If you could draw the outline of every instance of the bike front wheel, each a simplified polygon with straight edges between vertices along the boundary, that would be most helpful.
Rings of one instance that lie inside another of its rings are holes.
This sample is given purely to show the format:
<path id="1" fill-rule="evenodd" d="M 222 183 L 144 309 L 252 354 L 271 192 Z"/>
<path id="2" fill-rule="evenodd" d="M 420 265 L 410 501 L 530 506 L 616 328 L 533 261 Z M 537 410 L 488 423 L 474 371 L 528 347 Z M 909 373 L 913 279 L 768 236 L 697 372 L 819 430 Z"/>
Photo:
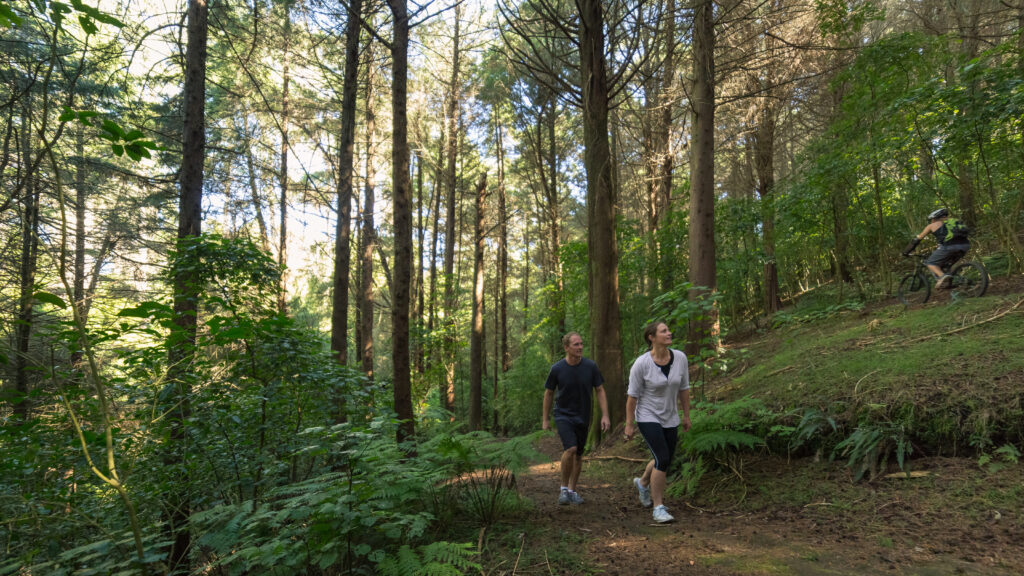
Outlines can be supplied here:
<path id="1" fill-rule="evenodd" d="M 964 297 L 979 297 L 985 294 L 987 290 L 989 280 L 987 272 L 983 266 L 978 262 L 971 261 L 962 263 L 955 267 L 951 273 L 953 277 L 952 288 L 957 295 Z"/>
<path id="2" fill-rule="evenodd" d="M 931 286 L 929 280 L 924 276 L 920 274 L 910 274 L 902 279 L 899 285 L 897 296 L 900 302 L 907 306 L 926 303 L 929 298 Z"/>

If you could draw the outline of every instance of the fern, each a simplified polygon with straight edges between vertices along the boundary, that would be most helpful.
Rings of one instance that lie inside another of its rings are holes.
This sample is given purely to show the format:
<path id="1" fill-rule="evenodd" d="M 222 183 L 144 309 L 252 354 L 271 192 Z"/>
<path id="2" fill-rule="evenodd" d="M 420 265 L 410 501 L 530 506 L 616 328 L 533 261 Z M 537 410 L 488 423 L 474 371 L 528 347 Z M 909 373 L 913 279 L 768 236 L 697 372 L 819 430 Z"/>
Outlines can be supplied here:
<path id="1" fill-rule="evenodd" d="M 1007 444 L 994 451 L 992 454 L 984 453 L 979 457 L 978 463 L 979 467 L 986 469 L 988 473 L 992 474 L 997 472 L 1008 466 L 1018 464 L 1021 453 L 1016 447 L 1010 444 Z"/>
<path id="2" fill-rule="evenodd" d="M 876 477 L 880 470 L 884 470 L 891 455 L 895 455 L 900 471 L 906 471 L 906 457 L 912 453 L 912 446 L 902 425 L 887 422 L 867 424 L 857 428 L 851 435 L 836 446 L 833 452 L 833 458 L 837 455 L 848 457 L 847 466 L 854 471 L 854 481 L 859 481 L 868 472 L 870 480 Z"/>
<path id="3" fill-rule="evenodd" d="M 752 429 L 756 423 L 754 416 L 758 411 L 764 411 L 764 406 L 760 401 L 749 397 L 727 404 L 698 404 L 693 411 L 691 430 L 682 436 L 680 444 L 684 452 L 689 455 L 705 455 L 714 457 L 716 452 L 723 450 L 734 450 L 751 449 L 763 444 L 764 439 L 747 431 Z"/>
<path id="4" fill-rule="evenodd" d="M 740 455 L 765 444 L 764 437 L 756 433 L 762 422 L 774 418 L 759 400 L 750 397 L 746 397 L 731 403 L 723 404 L 697 403 L 691 413 L 692 423 L 691 429 L 680 438 L 680 447 L 685 457 L 679 472 L 672 480 L 670 495 L 695 494 L 700 480 L 713 466 L 731 472 L 734 477 L 742 481 L 740 470 L 742 462 Z"/>
<path id="5" fill-rule="evenodd" d="M 377 573 L 381 576 L 460 576 L 470 570 L 475 571 L 480 570 L 480 565 L 471 561 L 474 554 L 471 544 L 440 541 L 421 546 L 414 550 L 409 545 L 403 545 L 396 554 L 384 557 L 377 565 Z"/>

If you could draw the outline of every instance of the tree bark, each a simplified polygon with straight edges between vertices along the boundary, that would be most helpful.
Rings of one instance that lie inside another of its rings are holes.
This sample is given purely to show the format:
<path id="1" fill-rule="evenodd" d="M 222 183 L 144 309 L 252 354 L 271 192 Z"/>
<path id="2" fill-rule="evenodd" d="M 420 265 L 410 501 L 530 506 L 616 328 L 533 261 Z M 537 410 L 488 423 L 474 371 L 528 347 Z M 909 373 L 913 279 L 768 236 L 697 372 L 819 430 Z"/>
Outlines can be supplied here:
<path id="1" fill-rule="evenodd" d="M 359 298 L 360 313 L 359 350 L 362 370 L 372 382 L 373 376 L 373 359 L 374 339 L 373 330 L 374 308 L 373 275 L 373 258 L 376 248 L 376 238 L 374 216 L 376 176 L 374 162 L 376 152 L 374 144 L 376 123 L 373 87 L 374 77 L 373 43 L 371 39 L 366 50 L 366 66 L 367 70 L 365 107 L 367 152 L 366 157 L 366 177 L 364 183 L 364 195 L 360 236 L 360 248 L 361 252 Z"/>
<path id="2" fill-rule="evenodd" d="M 762 237 L 762 247 L 764 255 L 763 273 L 764 277 L 764 308 L 766 314 L 773 314 L 779 310 L 778 275 L 775 254 L 775 187 L 774 148 L 776 124 L 775 107 L 773 102 L 765 99 L 760 104 L 759 121 L 754 133 L 755 163 L 757 179 L 757 190 L 761 203 Z"/>
<path id="3" fill-rule="evenodd" d="M 351 257 L 351 203 L 353 188 L 354 144 L 356 121 L 356 105 L 358 81 L 360 26 L 362 15 L 362 0 L 348 0 L 348 20 L 346 24 L 346 50 L 342 94 L 341 133 L 339 139 L 339 168 L 337 198 L 337 215 L 334 256 L 331 347 L 338 362 L 343 365 L 348 361 L 349 284 Z"/>
<path id="4" fill-rule="evenodd" d="M 177 235 L 178 241 L 201 235 L 201 212 L 205 149 L 205 88 L 207 52 L 208 8 L 205 0 L 188 0 L 188 15 L 185 81 L 183 100 L 182 162 L 180 172 L 179 222 Z M 175 328 L 169 347 L 168 383 L 172 388 L 170 408 L 167 418 L 170 429 L 168 457 L 174 460 L 170 463 L 186 471 L 188 421 L 191 415 L 191 368 L 196 345 L 199 286 L 194 267 L 188 266 L 179 270 L 173 279 L 174 289 L 173 311 Z M 187 480 L 167 495 L 168 527 L 172 540 L 168 561 L 171 573 L 189 570 L 188 552 L 191 546 L 191 536 L 188 521 L 192 510 Z"/>
<path id="5" fill-rule="evenodd" d="M 496 327 L 497 334 L 496 343 L 500 342 L 499 354 L 501 373 L 507 372 L 511 366 L 511 360 L 508 346 L 507 295 L 508 267 L 508 217 L 506 205 L 506 198 L 503 141 L 503 131 L 500 119 L 496 119 L 496 141 L 498 180 L 498 213 L 499 233 L 497 245 L 498 280 L 498 315 Z"/>
<path id="6" fill-rule="evenodd" d="M 393 269 L 392 324 L 393 393 L 394 408 L 401 423 L 396 434 L 398 442 L 414 440 L 415 426 L 412 406 L 409 337 L 410 296 L 409 289 L 411 274 L 412 241 L 411 194 L 410 190 L 407 103 L 409 25 L 406 0 L 388 0 L 393 17 L 392 62 L 392 117 L 393 121 L 392 142 L 393 223 L 395 248 Z"/>
<path id="7" fill-rule="evenodd" d="M 618 271 L 618 257 L 616 241 L 616 202 L 612 180 L 611 154 L 608 128 L 609 92 L 604 55 L 604 21 L 601 0 L 581 0 L 577 3 L 580 19 L 580 58 L 583 101 L 584 163 L 587 180 L 588 242 L 591 323 L 591 338 L 593 355 L 605 378 L 605 388 L 610 399 L 625 397 L 620 331 Z M 613 427 L 625 420 L 622 407 L 619 402 L 609 402 L 609 413 Z"/>
<path id="8" fill-rule="evenodd" d="M 444 138 L 438 140 L 437 160 L 432 188 L 433 204 L 432 210 L 429 290 L 427 308 L 427 332 L 432 335 L 435 328 L 435 304 L 437 300 L 437 251 L 441 193 L 441 187 L 440 168 L 444 152 Z M 439 390 L 441 405 L 445 405 L 447 394 L 446 390 L 440 385 Z M 430 353 L 435 365 L 437 358 L 437 347 L 433 346 Z"/>
<path id="9" fill-rule="evenodd" d="M 417 220 L 416 231 L 418 238 L 416 245 L 415 264 L 416 270 L 414 298 L 415 302 L 413 315 L 416 327 L 416 335 L 414 346 L 415 367 L 417 374 L 423 374 L 425 370 L 424 339 L 424 333 L 425 279 L 425 273 L 423 263 L 425 232 L 424 220 L 425 216 L 424 201 L 423 156 L 421 148 L 417 146 L 413 153 L 415 161 L 417 201 Z M 416 138 L 421 143 L 422 139 Z"/>
<path id="10" fill-rule="evenodd" d="M 39 208 L 41 188 L 36 180 L 35 170 L 25 169 L 19 175 L 22 181 L 21 242 L 21 259 L 19 269 L 19 303 L 18 320 L 15 330 L 16 349 L 15 366 L 15 396 L 13 400 L 13 421 L 17 424 L 25 424 L 29 421 L 31 403 L 29 393 L 30 351 L 31 337 L 34 326 L 34 293 L 38 256 Z M 33 146 L 32 113 L 30 104 L 26 104 L 22 116 L 21 145 L 22 165 L 27 167 L 31 165 Z"/>
<path id="11" fill-rule="evenodd" d="M 454 411 L 455 403 L 455 350 L 456 346 L 455 305 L 455 294 L 457 282 L 454 272 L 454 257 L 456 241 L 456 205 L 457 193 L 456 162 L 459 139 L 458 120 L 460 113 L 459 93 L 460 37 L 461 4 L 457 4 L 454 11 L 455 21 L 453 36 L 452 68 L 446 101 L 447 142 L 446 151 L 447 166 L 445 172 L 447 200 L 444 269 L 445 286 L 444 291 L 445 344 L 443 361 L 445 370 L 444 395 L 444 408 L 449 411 Z"/>
<path id="12" fill-rule="evenodd" d="M 485 206 L 487 177 L 485 172 L 480 178 L 476 186 L 476 195 L 474 234 L 474 283 L 471 340 L 470 351 L 470 395 L 469 426 L 471 431 L 479 431 L 482 426 L 482 388 L 484 353 L 483 345 L 484 329 L 484 251 L 486 238 L 484 230 Z"/>
<path id="13" fill-rule="evenodd" d="M 713 1 L 699 0 L 695 5 L 693 32 L 693 71 L 694 79 L 692 91 L 693 137 L 691 156 L 690 232 L 689 239 L 690 261 L 691 301 L 711 296 L 717 287 L 714 230 L 714 118 L 715 108 L 714 95 L 715 69 L 714 56 Z M 686 348 L 689 355 L 697 355 L 703 346 L 713 346 L 717 331 L 717 313 L 713 309 L 710 313 L 690 321 L 690 332 Z"/>
<path id="14" fill-rule="evenodd" d="M 75 131 L 75 178 L 74 182 L 75 194 L 75 258 L 73 268 L 73 300 L 83 324 L 87 324 L 85 291 L 86 212 L 87 195 L 86 184 L 86 168 L 84 144 L 84 130 L 80 124 Z M 81 368 L 83 358 L 81 350 L 76 349 L 71 355 L 71 364 L 77 372 Z"/>
<path id="15" fill-rule="evenodd" d="M 287 261 L 287 223 L 289 178 L 288 172 L 290 106 L 290 74 L 289 70 L 290 60 L 291 25 L 290 17 L 291 7 L 291 0 L 286 0 L 284 10 L 283 59 L 282 104 L 280 122 L 281 147 L 280 152 L 280 227 L 279 246 L 280 286 L 278 296 L 278 310 L 282 315 L 287 313 L 287 282 L 288 278 Z"/>

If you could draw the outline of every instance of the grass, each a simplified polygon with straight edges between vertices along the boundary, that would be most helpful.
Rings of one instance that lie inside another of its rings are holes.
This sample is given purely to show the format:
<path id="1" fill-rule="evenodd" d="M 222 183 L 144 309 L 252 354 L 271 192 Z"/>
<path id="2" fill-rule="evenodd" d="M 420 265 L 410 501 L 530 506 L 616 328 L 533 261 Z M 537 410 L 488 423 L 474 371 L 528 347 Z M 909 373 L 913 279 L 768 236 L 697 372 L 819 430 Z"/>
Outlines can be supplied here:
<path id="1" fill-rule="evenodd" d="M 828 319 L 781 328 L 761 339 L 732 346 L 748 358 L 748 368 L 708 385 L 709 394 L 731 398 L 754 395 L 775 411 L 811 406 L 829 412 L 850 430 L 865 421 L 898 422 L 906 427 L 917 444 L 929 452 L 961 453 L 971 446 L 1024 437 L 1024 410 L 1019 389 L 1024 377 L 1024 355 L 1018 354 L 1024 332 L 1024 307 L 985 323 L 1014 306 L 1020 297 L 993 297 L 950 303 L 941 301 L 916 309 L 890 306 L 861 311 L 843 311 Z"/>

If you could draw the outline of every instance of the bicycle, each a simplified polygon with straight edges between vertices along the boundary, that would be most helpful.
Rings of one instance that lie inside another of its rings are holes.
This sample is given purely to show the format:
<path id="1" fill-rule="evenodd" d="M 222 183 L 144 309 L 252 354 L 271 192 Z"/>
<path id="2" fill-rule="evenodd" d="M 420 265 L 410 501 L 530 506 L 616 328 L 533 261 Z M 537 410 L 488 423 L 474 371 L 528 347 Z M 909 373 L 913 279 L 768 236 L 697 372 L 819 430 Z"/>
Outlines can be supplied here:
<path id="1" fill-rule="evenodd" d="M 943 267 L 943 272 L 951 276 L 951 282 L 946 288 L 950 289 L 954 299 L 960 297 L 980 297 L 986 293 L 989 282 L 989 275 L 983 264 L 979 261 L 962 261 L 957 263 L 951 268 L 947 266 Z M 900 302 L 906 305 L 926 303 L 930 297 L 933 283 L 937 280 L 924 263 L 928 255 L 916 253 L 906 256 L 915 258 L 915 266 L 913 271 L 901 279 L 898 290 L 897 296 Z"/>

